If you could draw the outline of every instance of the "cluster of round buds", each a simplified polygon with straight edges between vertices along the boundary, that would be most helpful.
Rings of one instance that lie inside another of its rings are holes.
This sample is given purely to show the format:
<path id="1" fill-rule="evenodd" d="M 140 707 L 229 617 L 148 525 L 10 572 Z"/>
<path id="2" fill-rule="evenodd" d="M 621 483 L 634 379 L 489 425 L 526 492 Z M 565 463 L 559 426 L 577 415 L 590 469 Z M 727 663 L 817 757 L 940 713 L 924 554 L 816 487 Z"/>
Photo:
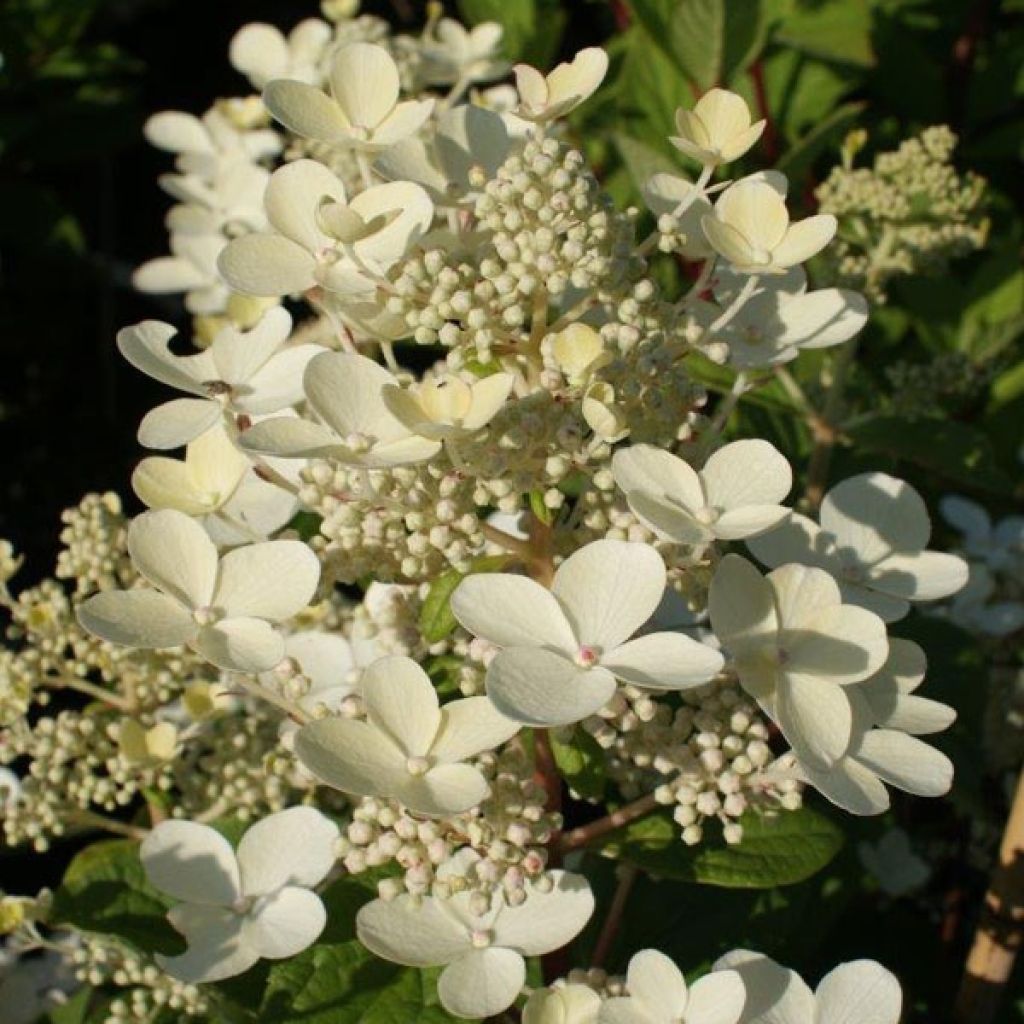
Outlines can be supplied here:
<path id="1" fill-rule="evenodd" d="M 885 374 L 890 386 L 890 393 L 897 397 L 900 414 L 909 418 L 922 418 L 933 415 L 938 403 L 953 401 L 964 407 L 986 393 L 994 378 L 1005 368 L 998 358 L 981 363 L 977 362 L 964 352 L 940 352 L 930 356 L 927 362 L 917 363 L 898 361 L 886 368 Z"/>
<path id="2" fill-rule="evenodd" d="M 414 817 L 393 801 L 364 797 L 353 809 L 352 820 L 339 844 L 339 855 L 348 871 L 355 873 L 388 863 L 398 863 L 404 874 L 380 882 L 380 895 L 387 899 L 401 892 L 447 896 L 458 891 L 478 892 L 485 908 L 494 892 L 501 891 L 508 902 L 515 905 L 525 899 L 525 881 L 540 881 L 546 865 L 546 843 L 561 824 L 560 816 L 545 811 L 545 793 L 534 780 L 526 758 L 514 751 L 483 755 L 476 763 L 490 783 L 491 795 L 479 808 L 442 822 Z"/>
<path id="3" fill-rule="evenodd" d="M 726 842 L 737 843 L 743 838 L 739 819 L 748 809 L 799 808 L 801 801 L 800 785 L 786 775 L 785 765 L 776 759 L 769 745 L 769 727 L 754 705 L 735 684 L 725 682 L 683 692 L 681 706 L 675 708 L 634 687 L 625 687 L 601 714 L 584 722 L 584 727 L 608 753 L 608 774 L 628 799 L 653 788 L 658 803 L 674 807 L 674 818 L 681 828 L 681 839 L 690 846 L 702 841 L 707 819 L 717 819 L 722 825 Z"/>
<path id="4" fill-rule="evenodd" d="M 816 192 L 821 211 L 834 214 L 851 230 L 840 230 L 827 256 L 840 283 L 865 290 L 870 299 L 884 303 L 886 283 L 896 276 L 917 273 L 942 274 L 950 260 L 982 247 L 988 235 L 988 220 L 982 212 L 986 181 L 973 173 L 960 176 L 951 161 L 957 139 L 947 126 L 934 126 L 901 144 L 896 151 L 879 154 L 872 168 L 851 168 L 849 159 L 835 169 Z M 852 153 L 864 139 L 860 138 L 846 148 Z"/>
<path id="5" fill-rule="evenodd" d="M 164 973 L 148 958 L 104 937 L 90 934 L 83 936 L 81 944 L 69 954 L 78 980 L 94 987 L 113 986 L 121 990 L 108 1006 L 105 1024 L 144 1024 L 171 1010 L 176 1019 L 204 1017 L 210 1009 L 209 1002 L 199 987 L 181 982 Z"/>
<path id="6" fill-rule="evenodd" d="M 450 566 L 467 570 L 470 560 L 482 551 L 484 540 L 474 506 L 472 486 L 440 459 L 428 465 L 400 467 L 389 470 L 364 471 L 316 460 L 303 471 L 302 501 L 323 517 L 317 544 L 323 556 L 325 578 L 350 583 L 371 573 L 375 579 L 414 582 L 428 581 Z"/>

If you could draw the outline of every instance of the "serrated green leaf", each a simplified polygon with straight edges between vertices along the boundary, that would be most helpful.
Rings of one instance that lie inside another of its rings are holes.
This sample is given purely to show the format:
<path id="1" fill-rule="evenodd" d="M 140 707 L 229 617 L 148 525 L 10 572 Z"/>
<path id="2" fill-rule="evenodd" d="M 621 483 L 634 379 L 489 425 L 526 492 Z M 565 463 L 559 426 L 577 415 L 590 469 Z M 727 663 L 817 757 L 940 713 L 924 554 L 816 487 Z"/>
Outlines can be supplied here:
<path id="1" fill-rule="evenodd" d="M 139 856 L 139 843 L 119 839 L 94 843 L 75 856 L 54 896 L 53 921 L 72 925 L 86 931 L 113 935 L 146 952 L 176 953 L 182 951 L 182 942 L 165 918 L 170 903 L 148 883 Z"/>
<path id="2" fill-rule="evenodd" d="M 561 737 L 553 730 L 549 735 L 551 749 L 558 770 L 574 792 L 586 799 L 601 800 L 604 796 L 607 782 L 604 751 L 593 737 L 578 725 L 567 737 Z"/>
<path id="3" fill-rule="evenodd" d="M 744 831 L 742 843 L 733 845 L 707 838 L 695 847 L 687 847 L 680 838 L 679 829 L 668 810 L 655 812 L 609 834 L 599 845 L 604 853 L 635 865 L 658 877 L 731 888 L 765 888 L 796 883 L 810 877 L 830 862 L 843 845 L 842 833 L 830 821 L 808 808 L 765 815 L 749 812 L 740 819 Z"/>
<path id="4" fill-rule="evenodd" d="M 654 40 L 689 78 L 703 91 L 717 84 L 727 84 L 753 62 L 764 45 L 767 26 L 766 5 L 760 0 L 631 0 L 631 6 L 638 20 Z"/>

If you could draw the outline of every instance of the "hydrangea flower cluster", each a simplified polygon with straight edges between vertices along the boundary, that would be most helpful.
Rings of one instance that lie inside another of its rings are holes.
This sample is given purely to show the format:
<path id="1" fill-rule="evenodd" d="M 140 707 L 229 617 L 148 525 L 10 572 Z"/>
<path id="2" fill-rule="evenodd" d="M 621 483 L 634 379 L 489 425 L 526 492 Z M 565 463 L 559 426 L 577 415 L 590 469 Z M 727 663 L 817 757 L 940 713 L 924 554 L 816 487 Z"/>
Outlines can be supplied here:
<path id="1" fill-rule="evenodd" d="M 904 481 L 872 472 L 838 483 L 814 520 L 792 509 L 793 467 L 767 440 L 724 440 L 734 402 L 804 350 L 845 344 L 866 322 L 866 300 L 846 288 L 811 289 L 803 265 L 828 247 L 851 207 L 837 178 L 824 189 L 822 213 L 794 220 L 779 172 L 728 178 L 727 167 L 754 147 L 763 129 L 737 94 L 715 88 L 677 116 L 671 143 L 701 168 L 694 179 L 656 174 L 643 190 L 657 227 L 641 239 L 639 210 L 617 210 L 561 122 L 601 86 L 609 60 L 593 47 L 548 72 L 518 64 L 514 86 L 485 87 L 507 75 L 499 27 L 432 18 L 422 37 L 392 36 L 376 18 L 350 18 L 333 3 L 334 21 L 305 20 L 286 36 L 267 25 L 246 25 L 231 42 L 230 61 L 260 93 L 219 101 L 202 117 L 166 111 L 147 122 L 147 138 L 175 159 L 160 185 L 177 201 L 167 217 L 171 252 L 136 271 L 141 291 L 181 294 L 194 319 L 193 352 L 181 356 L 174 326 L 151 320 L 123 329 L 116 342 L 126 360 L 172 392 L 138 427 L 146 455 L 130 481 L 146 510 L 128 521 L 114 495 L 90 496 L 67 517 L 58 578 L 3 599 L 13 624 L 0 675 L 0 759 L 29 765 L 3 813 L 7 841 L 45 844 L 70 830 L 100 828 L 138 839 L 149 884 L 175 901 L 167 916 L 186 948 L 142 968 L 121 954 L 112 976 L 189 1016 L 204 1012 L 204 987 L 314 945 L 328 921 L 325 879 L 384 869 L 354 921 L 357 938 L 374 955 L 413 968 L 439 968 L 438 1000 L 456 1018 L 500 1015 L 523 994 L 527 959 L 561 950 L 583 930 L 596 905 L 587 877 L 559 866 L 566 843 L 555 749 L 590 736 L 622 822 L 669 807 L 679 842 L 742 844 L 745 822 L 794 812 L 807 785 L 854 815 L 888 808 L 886 784 L 931 797 L 949 789 L 951 764 L 917 737 L 947 727 L 953 712 L 914 693 L 926 669 L 920 649 L 886 632 L 912 605 L 954 595 L 968 579 L 964 560 L 928 550 L 930 523 L 921 497 Z M 736 950 L 691 986 L 662 953 L 636 954 L 625 979 L 598 988 L 570 980 L 530 993 L 522 1019 L 537 1024 L 670 1022 L 897 1021 L 900 987 L 880 965 L 862 961 L 837 968 L 813 992 L 798 976 L 757 954 Z M 737 384 L 715 410 L 689 366 L 695 354 L 732 368 Z M 676 255 L 696 264 L 696 282 L 677 300 L 657 287 L 654 262 Z M 895 178 L 949 152 L 930 136 L 876 171 Z M 880 290 L 841 241 L 842 279 Z M 107 980 L 100 946 L 75 954 L 86 976 Z M 237 817 L 253 822 L 235 849 L 215 825 Z M 948 200 L 969 224 L 973 191 Z M 128 995 L 114 1018 L 154 1002 Z M 45 710 L 57 690 L 82 702 Z M 18 564 L 4 552 L 4 583 Z M 949 252 L 949 239 L 916 247 Z"/>

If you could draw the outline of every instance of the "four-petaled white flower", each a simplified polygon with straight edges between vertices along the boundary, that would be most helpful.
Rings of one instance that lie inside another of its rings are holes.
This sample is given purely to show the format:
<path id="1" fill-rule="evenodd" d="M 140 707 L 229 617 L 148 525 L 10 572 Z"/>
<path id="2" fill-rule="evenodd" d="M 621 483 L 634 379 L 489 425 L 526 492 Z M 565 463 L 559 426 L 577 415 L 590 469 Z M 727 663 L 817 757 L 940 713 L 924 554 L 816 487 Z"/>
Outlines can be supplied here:
<path id="1" fill-rule="evenodd" d="M 343 182 L 324 165 L 312 160 L 297 160 L 278 169 L 271 177 L 264 199 L 268 220 L 276 233 L 251 233 L 232 240 L 221 252 L 217 266 L 230 286 L 243 294 L 277 296 L 303 292 L 320 284 L 324 289 L 351 297 L 371 298 L 379 279 L 433 223 L 434 207 L 424 188 L 412 182 L 397 181 L 369 187 L 348 203 Z"/>
<path id="2" fill-rule="evenodd" d="M 732 92 L 718 88 L 712 88 L 702 95 L 692 110 L 678 109 L 675 116 L 678 135 L 668 140 L 681 151 L 704 165 L 716 165 L 732 162 L 748 151 L 759 140 L 767 121 L 761 120 L 752 124 L 749 108 L 743 98 Z"/>
<path id="3" fill-rule="evenodd" d="M 171 352 L 170 343 L 177 331 L 169 324 L 147 320 L 118 332 L 117 343 L 121 354 L 137 369 L 171 387 L 197 397 L 171 400 L 148 413 L 139 426 L 139 440 L 146 448 L 172 449 L 192 441 L 222 419 L 226 411 L 236 415 L 254 416 L 283 410 L 302 398 L 302 375 L 311 357 L 326 350 L 315 344 L 287 345 L 293 321 L 285 310 L 277 306 L 266 311 L 256 325 L 246 332 L 229 325 L 221 329 L 208 349 L 182 357 Z"/>
<path id="4" fill-rule="evenodd" d="M 295 750 L 300 761 L 317 778 L 336 789 L 364 796 L 378 795 L 396 799 L 415 813 L 437 816 L 459 813 L 479 804 L 489 794 L 489 786 L 479 769 L 462 762 L 501 745 L 519 731 L 519 725 L 499 713 L 486 697 L 468 697 L 440 706 L 434 685 L 419 664 L 401 655 L 378 659 L 363 672 L 358 685 L 367 713 L 367 721 L 338 717 L 321 718 L 303 727 L 295 738 Z"/>
<path id="5" fill-rule="evenodd" d="M 502 409 L 515 381 L 511 374 L 496 373 L 467 383 L 457 376 L 448 374 L 425 379 L 420 383 L 404 389 L 396 385 L 386 385 L 382 392 L 384 401 L 390 411 L 414 434 L 433 440 L 464 437 L 479 431 Z"/>
<path id="6" fill-rule="evenodd" d="M 260 422 L 241 435 L 239 444 L 246 451 L 292 458 L 330 458 L 345 463 L 372 468 L 409 464 L 429 459 L 440 450 L 440 442 L 416 435 L 390 411 L 382 394 L 387 386 L 397 386 L 397 378 L 377 363 L 362 355 L 328 352 L 317 356 L 308 364 L 304 377 L 304 389 L 310 407 L 324 422 L 318 423 L 295 417 L 274 417 Z"/>
<path id="7" fill-rule="evenodd" d="M 158 510 L 139 515 L 128 528 L 127 547 L 135 568 L 156 589 L 106 590 L 80 604 L 77 617 L 84 628 L 107 641 L 129 647 L 157 649 L 188 645 L 219 669 L 256 673 L 274 667 L 284 655 L 284 641 L 272 624 L 289 619 L 307 606 L 318 585 L 320 564 L 312 550 L 300 541 L 270 541 L 237 548 L 218 559 L 217 548 L 199 523 L 176 510 Z"/>
<path id="8" fill-rule="evenodd" d="M 383 149 L 417 132 L 433 111 L 434 99 L 399 101 L 401 88 L 398 67 L 385 49 L 372 43 L 354 42 L 337 51 L 332 58 L 329 73 L 330 96 L 315 86 L 285 79 L 271 81 L 264 90 L 264 103 L 276 119 L 300 136 L 339 146 L 345 146 L 371 152 Z"/>
<path id="9" fill-rule="evenodd" d="M 489 82 L 502 77 L 508 72 L 509 64 L 501 58 L 501 43 L 504 31 L 502 25 L 496 22 L 482 22 L 468 29 L 455 19 L 442 17 L 436 24 L 433 37 L 425 34 L 419 46 L 423 63 L 420 72 L 424 81 L 434 84 Z"/>
<path id="10" fill-rule="evenodd" d="M 186 938 L 187 952 L 177 956 L 156 955 L 158 965 L 174 977 L 191 984 L 214 982 L 243 973 L 259 960 L 292 957 L 315 942 L 327 921 L 323 903 L 311 889 L 323 880 L 334 865 L 338 827 L 318 811 L 307 807 L 294 807 L 269 816 L 247 829 L 235 853 L 228 841 L 212 827 L 188 821 L 170 820 L 157 825 L 141 844 L 140 857 L 151 885 L 179 901 L 167 914 L 172 926 Z"/>
<path id="11" fill-rule="evenodd" d="M 885 784 L 922 797 L 944 796 L 952 784 L 953 765 L 945 755 L 916 737 L 945 730 L 957 716 L 949 706 L 913 694 L 925 676 L 926 660 L 923 651 L 909 640 L 891 639 L 888 659 L 878 672 L 860 684 L 846 688 L 853 714 L 850 743 L 844 755 L 829 767 L 802 758 L 797 765 L 798 774 L 832 802 L 852 814 L 867 815 L 881 814 L 890 807 L 890 798 Z"/>
<path id="12" fill-rule="evenodd" d="M 150 260 L 137 267 L 132 276 L 132 284 L 137 290 L 149 294 L 185 294 L 185 309 L 196 316 L 222 313 L 228 301 L 229 292 L 218 271 L 218 258 L 225 245 L 225 238 L 220 234 L 193 233 L 179 230 L 172 233 L 169 240 L 171 255 Z"/>
<path id="13" fill-rule="evenodd" d="M 603 1002 L 595 990 L 582 983 L 566 983 L 535 990 L 531 993 L 522 1010 L 522 1024 L 597 1024 L 599 1012 Z"/>
<path id="14" fill-rule="evenodd" d="M 746 990 L 737 972 L 723 970 L 712 972 L 688 987 L 681 972 L 666 955 L 649 948 L 634 955 L 628 965 L 626 981 L 628 996 L 609 999 L 601 1008 L 598 1024 L 737 1024 L 744 1006 Z"/>
<path id="15" fill-rule="evenodd" d="M 470 575 L 458 586 L 451 599 L 452 612 L 468 631 L 502 648 L 487 667 L 486 693 L 502 713 L 526 724 L 548 726 L 571 724 L 599 711 L 616 692 L 616 680 L 656 690 L 684 689 L 706 683 L 724 664 L 720 653 L 679 633 L 660 632 L 629 639 L 655 613 L 666 587 L 666 569 L 659 554 L 649 545 L 612 540 L 598 540 L 576 551 L 556 571 L 550 590 L 524 576 L 500 573 Z"/>
<path id="16" fill-rule="evenodd" d="M 939 507 L 942 517 L 963 535 L 963 551 L 969 558 L 984 561 L 988 568 L 996 572 L 1014 572 L 1024 569 L 1024 516 L 1008 516 L 994 523 L 986 510 L 976 502 L 956 495 L 948 495 L 941 500 Z"/>
<path id="17" fill-rule="evenodd" d="M 909 612 L 910 602 L 935 600 L 957 592 L 967 580 L 967 563 L 956 555 L 926 550 L 931 530 L 927 509 L 919 494 L 906 482 L 883 473 L 871 472 L 848 478 L 835 486 L 824 496 L 819 513 L 820 526 L 805 516 L 796 514 L 773 531 L 747 542 L 752 554 L 770 567 L 794 561 L 827 569 L 839 581 L 845 601 L 865 607 L 891 623 Z"/>
<path id="18" fill-rule="evenodd" d="M 593 47 L 580 50 L 570 62 L 561 63 L 546 75 L 529 65 L 517 64 L 514 68 L 520 103 L 516 113 L 529 121 L 543 122 L 564 116 L 591 96 L 602 83 L 608 68 L 608 56 L 602 48 Z"/>
<path id="19" fill-rule="evenodd" d="M 827 245 L 834 235 L 837 227 L 836 217 L 821 213 L 791 224 L 784 199 L 776 187 L 766 181 L 749 178 L 735 183 L 725 190 L 715 205 L 713 214 L 704 216 L 701 223 L 708 241 L 714 249 L 740 272 L 757 275 L 782 273 L 788 269 L 809 259 Z"/>
<path id="20" fill-rule="evenodd" d="M 790 563 L 763 577 L 751 563 L 738 555 L 728 555 L 721 561 L 710 586 L 709 613 L 715 634 L 732 657 L 741 684 L 777 724 L 802 762 L 825 768 L 833 766 L 848 750 L 853 728 L 853 713 L 847 689 L 881 669 L 889 650 L 883 621 L 867 610 L 842 603 L 839 586 L 826 571 Z"/>
<path id="21" fill-rule="evenodd" d="M 642 444 L 619 450 L 612 459 L 613 477 L 635 515 L 662 538 L 689 545 L 706 544 L 714 540 L 733 540 L 755 536 L 776 526 L 789 515 L 789 509 L 780 504 L 792 487 L 792 473 L 788 461 L 767 441 L 752 439 L 729 443 L 713 454 L 699 472 L 680 458 L 658 447 Z"/>
<path id="22" fill-rule="evenodd" d="M 861 960 L 840 964 L 823 978 L 814 992 L 795 972 L 782 966 L 763 954 L 741 949 L 726 954 L 715 963 L 714 970 L 734 970 L 741 976 L 748 998 L 739 1024 L 898 1024 L 902 1007 L 902 992 L 896 977 L 875 961 Z"/>
<path id="23" fill-rule="evenodd" d="M 728 342 L 730 363 L 739 368 L 746 369 L 780 365 L 795 360 L 801 351 L 831 347 L 847 341 L 859 332 L 867 322 L 868 312 L 867 302 L 859 293 L 845 289 L 831 288 L 808 291 L 806 273 L 798 265 L 783 274 L 768 276 L 758 281 L 756 288 L 723 329 L 716 332 L 715 339 Z M 746 275 L 736 274 L 726 265 L 714 273 L 715 296 L 725 305 L 737 293 Z M 707 304 L 706 318 L 708 325 L 720 315 L 720 308 Z"/>
<path id="24" fill-rule="evenodd" d="M 527 883 L 527 899 L 518 906 L 507 905 L 502 894 L 496 893 L 489 909 L 483 914 L 475 914 L 471 893 L 462 892 L 448 899 L 402 895 L 387 901 L 378 899 L 362 907 L 355 918 L 358 939 L 377 956 L 411 967 L 444 967 L 437 984 L 441 1004 L 453 1015 L 469 1018 L 488 1017 L 507 1010 L 519 994 L 525 981 L 525 956 L 539 956 L 564 946 L 580 932 L 594 911 L 594 899 L 588 883 L 582 876 L 556 870 L 547 874 L 552 886 L 549 890 Z"/>
<path id="25" fill-rule="evenodd" d="M 332 38 L 332 29 L 328 23 L 318 18 L 309 18 L 301 21 L 286 36 L 273 25 L 257 22 L 245 25 L 233 36 L 229 48 L 229 59 L 232 66 L 247 77 L 254 88 L 261 89 L 274 78 L 284 78 L 312 84 L 318 77 L 318 66 Z"/>
<path id="26" fill-rule="evenodd" d="M 184 461 L 157 455 L 143 459 L 132 474 L 131 483 L 136 494 L 149 508 L 172 508 L 192 516 L 205 516 L 222 510 L 233 497 L 250 467 L 249 459 L 239 450 L 221 425 L 216 425 L 187 445 Z"/>

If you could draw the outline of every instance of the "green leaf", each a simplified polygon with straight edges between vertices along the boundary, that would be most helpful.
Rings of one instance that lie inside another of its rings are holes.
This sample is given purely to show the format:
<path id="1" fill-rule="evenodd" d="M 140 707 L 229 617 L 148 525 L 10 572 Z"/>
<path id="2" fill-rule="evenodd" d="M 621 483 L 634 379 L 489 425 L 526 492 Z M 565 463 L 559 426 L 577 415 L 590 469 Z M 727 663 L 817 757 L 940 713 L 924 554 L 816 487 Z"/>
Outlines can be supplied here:
<path id="1" fill-rule="evenodd" d="M 998 464 L 989 438 L 977 428 L 961 422 L 935 419 L 908 420 L 895 416 L 872 416 L 845 427 L 844 432 L 860 451 L 889 456 L 896 463 L 906 462 L 933 472 L 946 479 L 973 488 L 1005 494 L 1013 494 L 1014 482 Z"/>
<path id="2" fill-rule="evenodd" d="M 842 105 L 833 111 L 782 155 L 777 164 L 777 168 L 792 179 L 807 171 L 819 156 L 838 142 L 852 124 L 860 118 L 867 104 L 860 102 L 851 102 Z"/>
<path id="3" fill-rule="evenodd" d="M 826 2 L 797 4 L 798 9 L 783 18 L 775 34 L 775 40 L 809 55 L 831 61 L 862 67 L 873 67 L 877 61 L 871 42 L 871 12 L 869 0 L 826 0 Z"/>
<path id="4" fill-rule="evenodd" d="M 531 490 L 529 493 L 529 502 L 532 513 L 543 525 L 550 526 L 554 520 L 554 511 L 545 504 L 544 497 L 544 492 L 540 490 Z"/>
<path id="5" fill-rule="evenodd" d="M 637 18 L 653 39 L 689 78 L 703 91 L 717 84 L 726 84 L 743 71 L 756 59 L 764 44 L 767 27 L 766 5 L 760 0 L 631 0 L 631 6 Z"/>
<path id="6" fill-rule="evenodd" d="M 472 574 L 499 571 L 509 562 L 509 556 L 505 555 L 477 557 L 471 564 L 469 572 L 463 573 L 456 569 L 450 569 L 441 574 L 431 585 L 420 612 L 419 627 L 424 639 L 429 643 L 435 643 L 447 637 L 458 625 L 450 606 L 451 595 L 466 576 Z"/>
<path id="7" fill-rule="evenodd" d="M 558 0 L 458 0 L 458 9 L 462 19 L 473 25 L 486 21 L 498 22 L 504 29 L 502 48 L 505 56 L 514 61 L 523 61 L 545 70 L 556 57 L 568 14 Z"/>
<path id="8" fill-rule="evenodd" d="M 139 856 L 139 843 L 119 839 L 94 843 L 74 857 L 54 895 L 53 922 L 72 925 L 86 931 L 113 935 L 146 952 L 176 953 L 181 951 L 183 944 L 164 917 L 170 904 L 147 882 Z"/>
<path id="9" fill-rule="evenodd" d="M 328 924 L 317 944 L 299 955 L 266 968 L 257 967 L 241 977 L 217 986 L 227 999 L 254 1011 L 250 1018 L 258 1024 L 448 1024 L 454 1020 L 439 1004 L 436 993 L 436 972 L 410 969 L 377 958 L 358 942 L 355 935 L 355 916 L 361 906 L 375 898 L 377 873 L 341 879 L 328 887 L 322 895 L 327 911 Z"/>
<path id="10" fill-rule="evenodd" d="M 782 811 L 770 816 L 749 812 L 740 819 L 744 832 L 742 843 L 734 845 L 708 839 L 694 847 L 687 847 L 680 838 L 679 829 L 668 810 L 653 813 L 609 834 L 599 846 L 604 853 L 633 864 L 659 877 L 731 888 L 762 888 L 799 882 L 813 875 L 830 862 L 842 846 L 843 835 L 834 824 L 808 807 L 794 811 Z"/>
<path id="11" fill-rule="evenodd" d="M 307 542 L 318 535 L 322 521 L 322 517 L 311 511 L 303 509 L 297 512 L 289 522 L 288 529 L 295 530 L 302 541 Z"/>
<path id="12" fill-rule="evenodd" d="M 556 730 L 549 734 L 551 750 L 558 770 L 574 792 L 586 799 L 599 800 L 604 797 L 606 786 L 605 753 L 595 739 L 578 724 L 569 736 L 559 736 Z"/>

